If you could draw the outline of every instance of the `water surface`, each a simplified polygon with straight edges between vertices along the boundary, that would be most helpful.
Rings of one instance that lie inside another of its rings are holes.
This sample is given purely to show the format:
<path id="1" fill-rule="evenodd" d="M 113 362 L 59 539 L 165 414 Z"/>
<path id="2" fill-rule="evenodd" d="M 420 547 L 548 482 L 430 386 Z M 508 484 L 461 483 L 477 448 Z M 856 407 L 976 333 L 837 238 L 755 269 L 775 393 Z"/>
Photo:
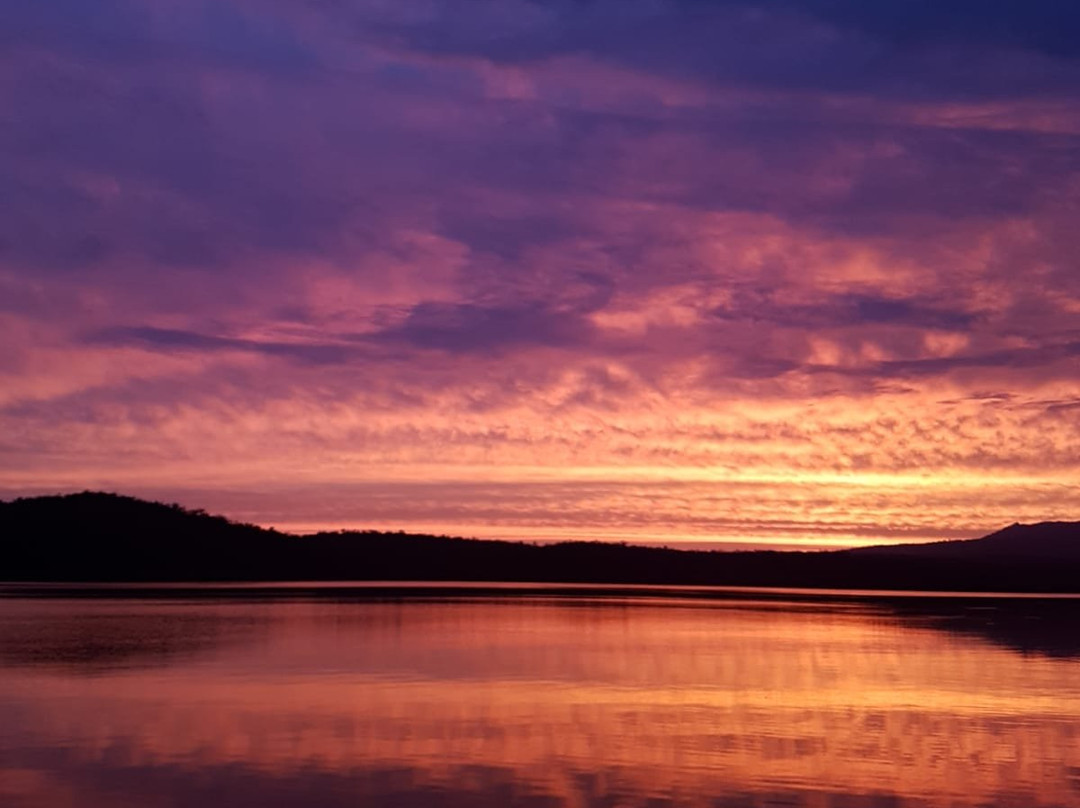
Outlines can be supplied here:
<path id="1" fill-rule="evenodd" d="M 779 596 L 687 597 L 685 592 L 493 591 L 396 589 L 374 592 L 255 594 L 126 593 L 123 597 L 10 597 L 0 599 L 0 804 L 14 808 L 145 806 L 313 806 L 574 806 L 822 806 L 1080 806 L 1080 660 L 1073 603 L 1012 604 L 998 599 L 880 601 Z"/>

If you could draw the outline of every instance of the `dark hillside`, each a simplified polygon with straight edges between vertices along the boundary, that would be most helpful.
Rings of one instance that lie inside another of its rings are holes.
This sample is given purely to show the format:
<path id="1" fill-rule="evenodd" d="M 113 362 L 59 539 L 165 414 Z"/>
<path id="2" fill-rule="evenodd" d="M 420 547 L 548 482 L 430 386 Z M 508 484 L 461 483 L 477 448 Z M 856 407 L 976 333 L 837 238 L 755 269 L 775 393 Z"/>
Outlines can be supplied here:
<path id="1" fill-rule="evenodd" d="M 1014 560 L 1025 562 L 1036 561 L 1080 563 L 1080 522 L 1044 522 L 1030 525 L 1015 524 L 978 539 L 898 546 L 878 546 L 847 551 L 852 554 L 920 558 L 987 560 L 1003 561 Z"/>
<path id="2" fill-rule="evenodd" d="M 1064 523 L 1011 527 L 980 540 L 912 546 L 811 553 L 766 551 L 744 552 L 695 551 L 592 542 L 543 545 L 398 533 L 340 532 L 298 536 L 234 522 L 199 511 L 112 494 L 86 493 L 0 501 L 0 581 L 227 581 L 430 580 L 659 584 L 983 591 L 1080 591 L 1080 557 L 1077 553 L 1078 525 Z"/>

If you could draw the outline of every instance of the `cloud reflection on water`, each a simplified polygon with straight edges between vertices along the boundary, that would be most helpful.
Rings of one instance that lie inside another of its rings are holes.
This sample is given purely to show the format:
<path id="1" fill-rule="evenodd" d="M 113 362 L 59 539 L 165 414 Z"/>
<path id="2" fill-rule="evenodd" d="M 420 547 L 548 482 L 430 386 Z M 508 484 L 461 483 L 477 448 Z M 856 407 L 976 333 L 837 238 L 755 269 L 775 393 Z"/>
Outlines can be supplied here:
<path id="1" fill-rule="evenodd" d="M 72 653 L 58 653 L 60 664 L 8 655 L 12 621 L 37 626 L 64 645 L 117 603 L 88 601 L 67 614 L 54 603 L 5 601 L 0 669 L 0 795 L 12 806 L 224 805 L 577 806 L 749 806 L 1072 805 L 1080 802 L 1080 698 L 1075 659 L 1017 653 L 966 633 L 927 628 L 925 614 L 900 617 L 876 606 L 731 602 L 673 604 L 617 601 L 591 605 L 580 600 L 490 602 L 250 602 L 124 603 L 132 633 L 144 639 L 145 656 L 84 660 L 95 676 L 74 675 Z M 183 615 L 222 624 L 196 652 L 173 655 L 160 640 L 173 618 Z M 161 667 L 142 665 L 156 654 Z"/>

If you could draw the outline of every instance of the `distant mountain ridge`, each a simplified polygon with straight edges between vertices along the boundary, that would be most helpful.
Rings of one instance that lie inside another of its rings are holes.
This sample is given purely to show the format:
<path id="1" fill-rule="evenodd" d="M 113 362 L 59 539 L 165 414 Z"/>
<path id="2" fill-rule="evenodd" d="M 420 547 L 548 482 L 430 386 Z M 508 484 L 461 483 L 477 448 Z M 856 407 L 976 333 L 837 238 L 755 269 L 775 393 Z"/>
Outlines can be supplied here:
<path id="1" fill-rule="evenodd" d="M 876 546 L 858 549 L 850 552 L 942 558 L 950 557 L 958 558 L 976 553 L 980 558 L 1021 559 L 1036 559 L 1080 562 L 1080 522 L 1042 522 L 1034 524 L 1023 524 L 1017 523 L 983 537 L 974 539 L 945 541 L 922 544 L 890 546 Z"/>
<path id="2" fill-rule="evenodd" d="M 0 581 L 136 581 L 431 580 L 665 584 L 831 588 L 989 591 L 1080 592 L 1080 523 L 1052 522 L 1011 526 L 979 539 L 822 552 L 680 550 L 598 542 L 572 542 L 538 545 L 515 542 L 371 531 L 338 532 L 299 536 L 236 522 L 200 511 L 115 494 L 87 492 L 0 502 Z"/>

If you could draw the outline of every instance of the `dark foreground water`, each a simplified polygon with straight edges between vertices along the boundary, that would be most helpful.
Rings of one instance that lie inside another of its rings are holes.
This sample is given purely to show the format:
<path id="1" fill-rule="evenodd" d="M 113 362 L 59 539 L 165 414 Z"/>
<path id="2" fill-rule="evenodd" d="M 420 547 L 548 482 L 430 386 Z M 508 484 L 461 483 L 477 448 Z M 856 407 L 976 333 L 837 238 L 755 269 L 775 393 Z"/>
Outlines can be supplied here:
<path id="1" fill-rule="evenodd" d="M 148 598 L 128 591 L 120 598 L 10 597 L 0 598 L 0 804 L 9 808 L 364 806 L 499 806 L 822 806 L 1080 806 L 1080 643 L 1075 604 L 927 600 L 888 601 L 781 599 L 745 595 L 719 600 L 581 592 L 480 594 L 461 591 L 292 593 L 285 599 L 253 593 Z"/>

